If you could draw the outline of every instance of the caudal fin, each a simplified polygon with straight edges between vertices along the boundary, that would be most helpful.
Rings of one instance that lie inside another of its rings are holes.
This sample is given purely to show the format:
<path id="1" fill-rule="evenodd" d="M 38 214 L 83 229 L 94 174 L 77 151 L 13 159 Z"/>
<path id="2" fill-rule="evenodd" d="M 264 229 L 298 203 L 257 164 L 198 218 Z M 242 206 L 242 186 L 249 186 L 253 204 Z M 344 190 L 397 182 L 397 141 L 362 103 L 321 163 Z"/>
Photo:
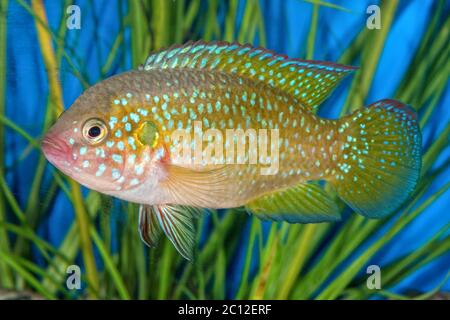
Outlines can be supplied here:
<path id="1" fill-rule="evenodd" d="M 339 196 L 353 209 L 358 213 L 370 218 L 380 218 L 394 211 L 406 200 L 415 187 L 420 174 L 421 162 L 421 135 L 415 111 L 408 106 L 394 100 L 382 100 L 373 104 L 339 120 L 339 135 L 341 139 L 341 153 L 336 162 L 335 174 L 329 181 L 334 185 Z"/>

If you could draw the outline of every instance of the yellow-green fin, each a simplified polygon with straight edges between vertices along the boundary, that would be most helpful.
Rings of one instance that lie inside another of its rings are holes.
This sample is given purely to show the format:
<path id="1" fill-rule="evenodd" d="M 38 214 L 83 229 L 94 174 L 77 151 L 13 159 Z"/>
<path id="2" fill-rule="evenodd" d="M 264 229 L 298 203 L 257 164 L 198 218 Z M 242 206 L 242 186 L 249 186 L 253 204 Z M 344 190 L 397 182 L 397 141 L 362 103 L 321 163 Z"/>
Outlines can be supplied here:
<path id="1" fill-rule="evenodd" d="M 312 108 L 316 108 L 331 92 L 343 77 L 355 70 L 355 67 L 336 64 L 329 62 L 294 59 L 289 59 L 288 57 L 260 47 L 255 47 L 233 43 L 215 41 L 209 42 L 199 41 L 178 45 L 150 54 L 141 70 L 164 69 L 195 69 L 214 70 L 237 75 L 258 81 L 287 92 L 299 100 L 300 104 Z"/>
<path id="2" fill-rule="evenodd" d="M 398 209 L 414 189 L 420 176 L 421 162 L 421 135 L 416 113 L 412 108 L 400 102 L 393 100 L 383 100 L 372 104 L 366 108 L 359 109 L 352 114 L 339 120 L 339 132 L 342 142 L 341 153 L 336 162 L 336 174 L 328 180 L 335 186 L 338 195 L 358 213 L 370 218 L 381 218 Z"/>
<path id="3" fill-rule="evenodd" d="M 311 182 L 299 184 L 294 187 L 265 195 L 252 201 L 245 206 L 248 211 L 258 217 L 265 220 L 286 221 L 292 223 L 316 223 L 334 221 L 339 221 L 341 217 L 337 205 L 333 200 L 323 189 L 319 184 Z"/>

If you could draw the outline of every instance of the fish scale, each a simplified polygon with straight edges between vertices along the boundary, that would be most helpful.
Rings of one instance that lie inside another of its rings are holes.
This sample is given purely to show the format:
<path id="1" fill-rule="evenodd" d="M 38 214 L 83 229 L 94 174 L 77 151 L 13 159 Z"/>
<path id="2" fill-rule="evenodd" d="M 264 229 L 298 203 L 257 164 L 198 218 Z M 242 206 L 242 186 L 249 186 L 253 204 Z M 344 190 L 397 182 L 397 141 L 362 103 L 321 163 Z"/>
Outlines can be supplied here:
<path id="1" fill-rule="evenodd" d="M 161 148 L 170 150 L 176 148 L 170 138 L 174 131 L 181 128 L 192 132 L 194 121 L 201 121 L 204 130 L 216 127 L 225 138 L 227 129 L 278 129 L 280 134 L 279 152 L 280 158 L 279 171 L 275 174 L 266 178 L 259 173 L 259 164 L 234 165 L 227 172 L 229 176 L 228 182 L 231 186 L 240 185 L 238 196 L 233 199 L 234 203 L 215 203 L 217 207 L 242 205 L 249 199 L 274 189 L 288 186 L 299 182 L 324 178 L 326 169 L 330 169 L 333 156 L 338 155 L 338 148 L 332 148 L 335 143 L 334 134 L 337 130 L 335 121 L 320 119 L 301 105 L 295 98 L 275 88 L 262 84 L 255 86 L 249 79 L 228 76 L 220 72 L 216 75 L 200 71 L 185 70 L 175 72 L 166 78 L 167 71 L 154 70 L 147 72 L 133 71 L 129 74 L 120 77 L 129 77 L 139 84 L 140 91 L 129 92 L 131 97 L 146 97 L 134 99 L 118 96 L 113 99 L 111 114 L 113 119 L 128 117 L 132 114 L 141 114 L 135 126 L 150 121 L 154 122 L 160 135 Z M 122 132 L 127 121 L 111 128 L 114 132 Z M 196 169 L 211 170 L 212 165 L 206 165 Z M 178 79 L 177 83 L 172 82 L 174 78 Z M 116 135 L 111 135 L 112 142 Z M 208 113 L 208 105 L 212 106 Z"/>

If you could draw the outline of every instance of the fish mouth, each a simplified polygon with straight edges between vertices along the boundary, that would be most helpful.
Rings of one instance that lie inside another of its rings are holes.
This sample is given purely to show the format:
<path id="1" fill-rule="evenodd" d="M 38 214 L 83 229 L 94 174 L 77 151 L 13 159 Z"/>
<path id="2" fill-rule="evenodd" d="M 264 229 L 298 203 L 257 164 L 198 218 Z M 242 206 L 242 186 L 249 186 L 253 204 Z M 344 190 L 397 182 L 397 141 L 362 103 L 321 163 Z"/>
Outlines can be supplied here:
<path id="1" fill-rule="evenodd" d="M 47 160 L 58 168 L 70 166 L 71 160 L 70 154 L 71 150 L 70 146 L 66 143 L 60 139 L 48 135 L 41 141 L 41 148 L 45 157 L 47 158 Z"/>

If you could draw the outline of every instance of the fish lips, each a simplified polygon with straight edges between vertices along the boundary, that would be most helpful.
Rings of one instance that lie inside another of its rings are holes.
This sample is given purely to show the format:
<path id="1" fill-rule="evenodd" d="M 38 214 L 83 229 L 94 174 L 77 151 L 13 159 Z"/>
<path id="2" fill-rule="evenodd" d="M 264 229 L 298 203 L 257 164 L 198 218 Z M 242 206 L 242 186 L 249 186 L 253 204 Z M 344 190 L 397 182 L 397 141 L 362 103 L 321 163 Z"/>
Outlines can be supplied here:
<path id="1" fill-rule="evenodd" d="M 63 171 L 70 171 L 69 169 L 73 161 L 71 157 L 71 147 L 65 142 L 63 140 L 51 135 L 46 135 L 41 143 L 41 148 L 46 159 L 55 166 Z"/>
<path id="2" fill-rule="evenodd" d="M 115 184 L 118 179 L 112 180 L 104 180 L 91 174 L 81 172 L 76 165 L 76 161 L 72 156 L 72 147 L 68 144 L 59 136 L 48 133 L 41 142 L 41 148 L 47 160 L 66 175 L 73 179 L 84 186 L 97 191 L 105 193 L 109 192 L 116 191 L 118 185 Z M 122 166 L 119 172 L 123 172 L 124 167 Z"/>

